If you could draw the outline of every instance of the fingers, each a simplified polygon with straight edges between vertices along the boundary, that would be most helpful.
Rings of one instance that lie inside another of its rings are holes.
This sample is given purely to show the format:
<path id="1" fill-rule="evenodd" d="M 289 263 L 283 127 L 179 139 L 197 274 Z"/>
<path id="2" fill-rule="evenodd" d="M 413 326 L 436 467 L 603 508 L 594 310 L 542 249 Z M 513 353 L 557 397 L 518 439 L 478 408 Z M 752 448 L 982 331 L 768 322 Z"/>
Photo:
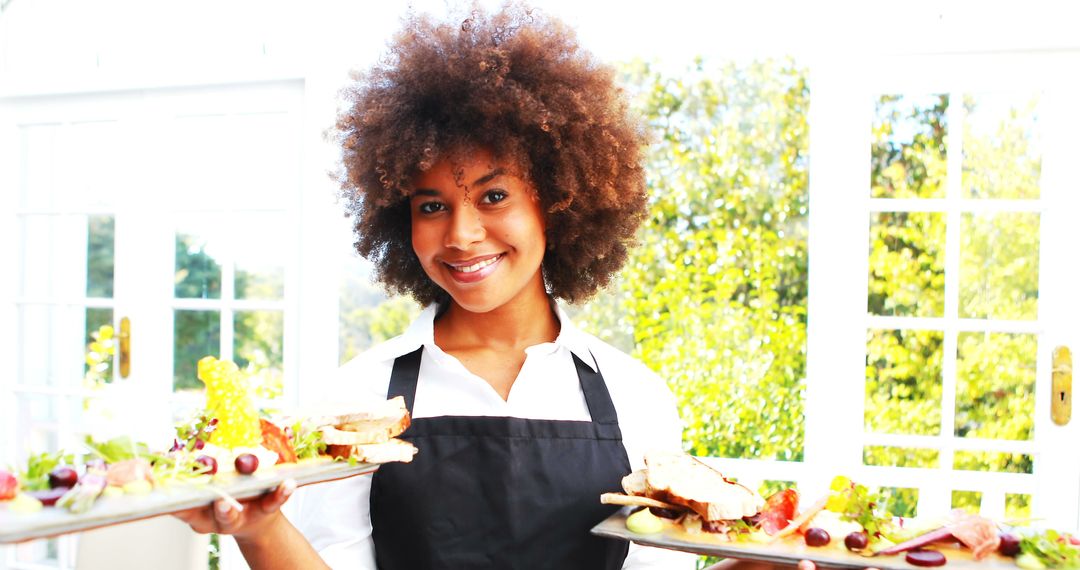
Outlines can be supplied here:
<path id="1" fill-rule="evenodd" d="M 815 563 L 809 560 L 800 560 L 797 565 L 797 570 L 815 570 L 816 568 Z"/>
<path id="2" fill-rule="evenodd" d="M 267 513 L 271 513 L 280 509 L 297 488 L 297 484 L 295 480 L 291 479 L 285 479 L 274 492 L 268 494 L 262 499 L 261 504 L 262 510 Z"/>
<path id="3" fill-rule="evenodd" d="M 242 507 L 238 510 L 237 506 L 223 499 L 219 499 L 213 503 L 213 514 L 217 529 L 215 532 L 223 534 L 231 534 L 240 526 Z"/>
<path id="4" fill-rule="evenodd" d="M 175 517 L 192 527 L 196 532 L 203 533 L 236 534 L 256 527 L 269 516 L 279 511 L 282 506 L 291 496 L 297 487 L 296 480 L 287 479 L 274 490 L 254 500 L 246 501 L 242 504 L 232 499 L 218 499 L 210 507 L 196 508 L 174 513 Z"/>

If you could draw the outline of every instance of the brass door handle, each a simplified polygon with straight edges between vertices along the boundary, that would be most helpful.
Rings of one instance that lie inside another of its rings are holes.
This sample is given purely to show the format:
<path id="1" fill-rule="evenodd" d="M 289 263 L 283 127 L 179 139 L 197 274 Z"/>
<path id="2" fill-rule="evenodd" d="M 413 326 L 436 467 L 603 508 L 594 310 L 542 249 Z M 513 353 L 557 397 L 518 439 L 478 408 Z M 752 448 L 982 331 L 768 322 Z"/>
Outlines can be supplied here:
<path id="1" fill-rule="evenodd" d="M 121 378 L 126 378 L 130 375 L 131 355 L 131 340 L 130 321 L 128 317 L 123 317 L 120 321 L 119 344 L 119 374 Z"/>
<path id="2" fill-rule="evenodd" d="M 1052 385 L 1051 418 L 1055 424 L 1064 426 L 1070 421 L 1071 415 L 1072 362 L 1070 349 L 1065 346 L 1057 346 L 1052 353 Z"/>

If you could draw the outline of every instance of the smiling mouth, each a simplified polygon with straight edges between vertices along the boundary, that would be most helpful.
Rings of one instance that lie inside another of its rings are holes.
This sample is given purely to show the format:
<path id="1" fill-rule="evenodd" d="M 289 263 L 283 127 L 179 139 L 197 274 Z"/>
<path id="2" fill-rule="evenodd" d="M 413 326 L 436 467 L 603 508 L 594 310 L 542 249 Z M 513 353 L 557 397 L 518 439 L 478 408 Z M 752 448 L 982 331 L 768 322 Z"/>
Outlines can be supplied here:
<path id="1" fill-rule="evenodd" d="M 453 271 L 459 273 L 467 274 L 474 273 L 497 262 L 502 258 L 504 254 L 499 254 L 488 258 L 465 266 L 449 264 L 450 263 L 445 264 Z"/>

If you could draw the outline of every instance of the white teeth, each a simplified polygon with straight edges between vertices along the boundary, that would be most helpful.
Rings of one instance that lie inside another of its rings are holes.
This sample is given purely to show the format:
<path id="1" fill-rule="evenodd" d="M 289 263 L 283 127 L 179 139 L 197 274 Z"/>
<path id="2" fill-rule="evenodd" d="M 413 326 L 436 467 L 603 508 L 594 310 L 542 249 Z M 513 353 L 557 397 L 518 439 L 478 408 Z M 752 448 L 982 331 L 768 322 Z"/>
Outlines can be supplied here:
<path id="1" fill-rule="evenodd" d="M 479 270 L 494 263 L 500 259 L 502 255 L 500 255 L 476 263 L 465 267 L 449 266 L 455 271 L 466 273 L 471 273 Z"/>

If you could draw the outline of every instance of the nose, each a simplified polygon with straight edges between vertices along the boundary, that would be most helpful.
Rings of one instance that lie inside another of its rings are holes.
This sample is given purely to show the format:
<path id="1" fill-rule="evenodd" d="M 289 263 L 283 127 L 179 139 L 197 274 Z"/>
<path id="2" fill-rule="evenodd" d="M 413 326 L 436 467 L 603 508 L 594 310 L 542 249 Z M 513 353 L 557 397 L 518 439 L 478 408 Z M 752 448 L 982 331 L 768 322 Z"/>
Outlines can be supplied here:
<path id="1" fill-rule="evenodd" d="M 451 216 L 450 224 L 447 230 L 445 241 L 445 247 L 465 250 L 470 246 L 483 240 L 486 236 L 486 231 L 478 210 L 467 202 L 460 207 L 454 209 Z"/>

